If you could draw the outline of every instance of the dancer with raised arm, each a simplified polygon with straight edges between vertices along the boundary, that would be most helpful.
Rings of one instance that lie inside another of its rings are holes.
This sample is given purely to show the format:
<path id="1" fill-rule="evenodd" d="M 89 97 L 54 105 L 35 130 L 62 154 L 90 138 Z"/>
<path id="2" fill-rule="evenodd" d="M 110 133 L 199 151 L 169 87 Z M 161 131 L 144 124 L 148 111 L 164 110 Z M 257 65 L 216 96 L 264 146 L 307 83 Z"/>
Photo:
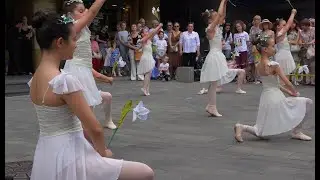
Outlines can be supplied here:
<path id="1" fill-rule="evenodd" d="M 240 88 L 242 84 L 245 77 L 245 71 L 242 69 L 228 69 L 226 58 L 222 52 L 222 31 L 218 26 L 224 22 L 226 11 L 227 0 L 222 0 L 219 7 L 218 12 L 211 10 L 212 11 L 207 10 L 203 13 L 203 17 L 204 17 L 208 24 L 207 31 L 206 29 L 207 37 L 209 40 L 210 46 L 210 50 L 206 58 L 201 71 L 200 83 L 211 83 L 208 91 L 209 101 L 208 106 L 207 104 L 206 110 L 210 115 L 219 117 L 222 116 L 217 110 L 216 99 L 216 94 L 217 86 L 231 82 L 238 74 L 238 87 L 237 92 L 245 93 Z"/>
<path id="2" fill-rule="evenodd" d="M 274 55 L 275 51 L 274 45 L 275 43 L 273 38 L 269 36 L 260 36 L 255 43 L 254 43 L 261 54 L 261 60 L 257 67 L 257 72 L 261 78 L 263 86 L 256 123 L 254 126 L 245 125 L 237 123 L 234 128 L 235 132 L 235 139 L 239 142 L 243 142 L 242 133 L 246 132 L 258 137 L 263 137 L 280 134 L 292 130 L 292 138 L 307 141 L 311 140 L 311 138 L 301 132 L 303 122 L 307 111 L 312 104 L 312 99 L 301 97 L 296 97 L 300 95 L 295 89 L 290 81 L 288 80 L 279 63 L 273 61 L 269 61 L 269 58 Z M 284 82 L 287 88 L 285 88 L 278 83 L 279 78 Z M 284 92 L 292 97 L 285 97 Z"/>
<path id="3" fill-rule="evenodd" d="M 83 0 L 68 0 L 65 3 L 64 12 L 74 19 L 75 19 L 74 27 L 76 31 L 77 35 L 77 46 L 72 61 L 67 61 L 65 65 L 64 70 L 70 72 L 78 78 L 81 83 L 84 87 L 84 96 L 91 107 L 93 107 L 102 103 L 103 103 L 105 114 L 105 118 L 104 127 L 111 129 L 115 129 L 116 127 L 112 120 L 111 111 L 111 104 L 112 98 L 111 94 L 107 92 L 99 91 L 96 85 L 95 78 L 103 82 L 112 84 L 113 79 L 102 74 L 96 71 L 92 67 L 92 56 L 90 39 L 91 33 L 88 26 L 92 21 L 98 13 L 100 9 L 104 4 L 105 0 L 96 0 L 89 9 L 86 9 L 82 1 Z"/>
<path id="4" fill-rule="evenodd" d="M 96 118 L 83 94 L 85 92 L 85 88 L 77 78 L 70 73 L 63 71 L 59 71 L 60 62 L 64 59 L 72 59 L 77 43 L 76 29 L 72 19 L 65 16 L 60 16 L 56 14 L 49 14 L 39 11 L 33 16 L 33 27 L 36 28 L 36 38 L 42 53 L 40 64 L 29 83 L 30 89 L 30 98 L 34 105 L 38 119 L 40 129 L 40 133 L 34 156 L 31 176 L 31 180 L 128 180 L 152 180 L 154 175 L 152 169 L 146 165 L 141 163 L 108 158 L 112 156 L 112 152 L 106 148 L 104 137 L 103 128 Z M 82 126 L 86 127 L 88 135 L 92 141 L 92 146 L 85 138 Z"/>
<path id="5" fill-rule="evenodd" d="M 292 55 L 290 49 L 290 45 L 287 37 L 287 33 L 294 21 L 294 18 L 297 12 L 296 9 L 292 9 L 291 15 L 290 16 L 287 23 L 285 20 L 281 19 L 277 19 L 275 24 L 276 32 L 276 38 L 277 52 L 275 55 L 275 61 L 278 62 L 283 71 L 287 76 L 289 75 L 295 70 L 296 66 Z"/>
<path id="6" fill-rule="evenodd" d="M 150 32 L 148 32 L 148 29 L 144 28 L 141 33 L 142 35 L 141 44 L 142 42 L 142 55 L 141 57 L 139 66 L 137 68 L 137 74 L 140 75 L 144 75 L 143 88 L 141 88 L 142 91 L 145 96 L 149 96 L 150 94 L 150 90 L 149 92 L 150 87 L 151 73 L 155 65 L 155 61 L 152 54 L 152 43 L 150 39 L 152 39 L 158 32 L 162 27 L 163 26 L 161 22 L 157 27 Z"/>

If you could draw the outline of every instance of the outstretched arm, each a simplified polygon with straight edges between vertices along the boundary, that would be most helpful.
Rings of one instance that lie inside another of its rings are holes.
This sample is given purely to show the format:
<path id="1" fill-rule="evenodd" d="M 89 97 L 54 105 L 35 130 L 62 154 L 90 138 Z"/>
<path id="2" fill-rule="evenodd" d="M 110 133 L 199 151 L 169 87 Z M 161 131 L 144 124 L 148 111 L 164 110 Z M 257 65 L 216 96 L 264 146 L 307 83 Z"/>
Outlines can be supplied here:
<path id="1" fill-rule="evenodd" d="M 95 79 L 99 80 L 97 81 L 101 81 L 103 82 L 112 84 L 113 82 L 113 78 L 111 77 L 106 76 L 98 72 L 92 68 L 92 73 Z"/>
<path id="2" fill-rule="evenodd" d="M 95 1 L 87 11 L 83 17 L 78 20 L 77 19 L 77 23 L 75 23 L 74 27 L 77 33 L 79 32 L 86 26 L 95 18 L 99 11 L 101 7 L 102 7 L 106 0 L 95 0 Z"/>
<path id="3" fill-rule="evenodd" d="M 216 26 L 222 21 L 223 21 L 225 17 L 226 9 L 227 0 L 221 0 L 219 8 L 217 14 L 218 15 L 214 17 L 210 17 L 212 18 L 212 22 L 208 27 L 208 32 L 210 32 L 214 31 Z"/>
<path id="4" fill-rule="evenodd" d="M 149 33 L 148 34 L 148 35 L 142 38 L 141 41 L 142 43 L 146 43 L 149 39 L 153 38 L 160 29 L 161 29 L 163 25 L 161 22 L 154 30 Z"/>
<path id="5" fill-rule="evenodd" d="M 292 9 L 291 14 L 285 26 L 278 32 L 277 37 L 284 35 L 290 28 L 294 21 L 294 18 L 297 12 L 296 9 Z"/>

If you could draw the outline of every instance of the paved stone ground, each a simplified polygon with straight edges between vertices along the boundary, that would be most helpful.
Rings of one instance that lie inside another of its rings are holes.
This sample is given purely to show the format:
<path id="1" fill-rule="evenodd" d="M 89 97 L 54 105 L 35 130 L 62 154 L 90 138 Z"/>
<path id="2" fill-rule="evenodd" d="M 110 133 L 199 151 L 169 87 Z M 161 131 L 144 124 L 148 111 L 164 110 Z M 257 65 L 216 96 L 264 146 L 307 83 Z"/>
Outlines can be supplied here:
<path id="1" fill-rule="evenodd" d="M 244 88 L 247 92 L 244 96 L 233 93 L 236 84 L 229 84 L 225 86 L 225 92 L 218 95 L 218 108 L 223 117 L 219 118 L 208 117 L 204 110 L 208 97 L 196 95 L 200 87 L 199 83 L 186 84 L 175 82 L 151 82 L 151 96 L 147 97 L 142 96 L 140 90 L 141 82 L 117 81 L 112 87 L 100 84 L 100 89 L 113 93 L 113 108 L 114 120 L 118 120 L 120 109 L 127 99 L 142 100 L 151 111 L 150 118 L 144 122 L 131 122 L 132 114 L 128 118 L 124 125 L 115 138 L 111 148 L 117 158 L 122 158 L 128 160 L 147 162 L 155 171 L 156 179 L 161 180 L 230 180 L 234 179 L 241 180 L 255 179 L 264 180 L 311 180 L 315 179 L 315 141 L 305 142 L 291 140 L 288 133 L 273 137 L 268 140 L 260 140 L 249 135 L 244 136 L 245 142 L 241 144 L 235 142 L 233 136 L 233 125 L 237 122 L 249 124 L 254 124 L 261 90 L 261 85 L 246 84 Z M 6 97 L 5 142 L 5 152 L 6 162 L 24 161 L 32 161 L 38 134 L 38 126 L 34 110 L 28 96 Z M 306 133 L 314 137 L 315 116 L 313 111 L 306 117 L 307 121 L 304 127 Z M 315 92 L 313 87 L 298 87 L 301 95 L 314 99 Z M 102 108 L 96 108 L 97 117 L 102 121 L 103 117 Z M 6 172 L 10 172 L 10 165 L 6 164 Z M 27 163 L 28 168 L 20 167 L 26 172 L 31 165 Z M 105 135 L 106 139 L 112 132 L 108 131 Z"/>

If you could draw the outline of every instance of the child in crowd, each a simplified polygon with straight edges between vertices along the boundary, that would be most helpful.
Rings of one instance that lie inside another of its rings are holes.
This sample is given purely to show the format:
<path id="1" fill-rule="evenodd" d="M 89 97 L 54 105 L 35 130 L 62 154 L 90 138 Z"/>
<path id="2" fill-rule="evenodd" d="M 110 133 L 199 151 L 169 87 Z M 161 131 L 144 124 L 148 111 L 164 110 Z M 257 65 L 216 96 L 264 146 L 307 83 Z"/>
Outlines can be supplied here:
<path id="1" fill-rule="evenodd" d="M 118 73 L 118 76 L 122 76 L 120 71 L 120 67 L 118 63 L 119 61 L 120 55 L 120 51 L 117 47 L 116 41 L 114 39 L 110 39 L 109 44 L 109 48 L 107 49 L 107 53 L 104 65 L 105 69 L 111 68 L 112 70 L 112 76 L 117 76 Z"/>
<path id="2" fill-rule="evenodd" d="M 235 32 L 234 37 L 235 51 L 240 54 L 236 58 L 236 62 L 239 68 L 244 69 L 247 67 L 248 63 L 248 48 L 247 44 L 249 41 L 249 36 L 247 32 L 245 31 L 244 27 L 244 23 L 241 21 L 237 21 L 235 24 Z"/>
<path id="3" fill-rule="evenodd" d="M 156 47 L 156 56 L 157 62 L 157 66 L 158 68 L 160 64 L 163 59 L 166 55 L 167 47 L 167 42 L 164 38 L 164 33 L 163 31 L 159 31 L 158 35 L 159 39 L 157 39 L 155 43 Z"/>
<path id="4" fill-rule="evenodd" d="M 162 61 L 159 65 L 160 79 L 163 81 L 169 81 L 170 79 L 169 66 L 170 66 L 168 62 L 169 58 L 170 57 L 166 56 L 162 59 Z"/>

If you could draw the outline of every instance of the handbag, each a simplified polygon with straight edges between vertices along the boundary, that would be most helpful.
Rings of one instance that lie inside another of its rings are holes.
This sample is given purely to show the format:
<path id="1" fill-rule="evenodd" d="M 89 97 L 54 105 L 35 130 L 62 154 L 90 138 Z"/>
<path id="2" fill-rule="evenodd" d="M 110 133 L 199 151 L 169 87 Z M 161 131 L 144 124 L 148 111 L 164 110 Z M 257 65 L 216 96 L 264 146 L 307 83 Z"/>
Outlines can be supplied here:
<path id="1" fill-rule="evenodd" d="M 299 52 L 300 50 L 300 46 L 298 45 L 291 45 L 290 47 L 290 51 L 293 52 Z"/>
<path id="2" fill-rule="evenodd" d="M 134 54 L 135 61 L 140 61 L 142 54 L 142 50 L 136 50 L 135 49 Z"/>

